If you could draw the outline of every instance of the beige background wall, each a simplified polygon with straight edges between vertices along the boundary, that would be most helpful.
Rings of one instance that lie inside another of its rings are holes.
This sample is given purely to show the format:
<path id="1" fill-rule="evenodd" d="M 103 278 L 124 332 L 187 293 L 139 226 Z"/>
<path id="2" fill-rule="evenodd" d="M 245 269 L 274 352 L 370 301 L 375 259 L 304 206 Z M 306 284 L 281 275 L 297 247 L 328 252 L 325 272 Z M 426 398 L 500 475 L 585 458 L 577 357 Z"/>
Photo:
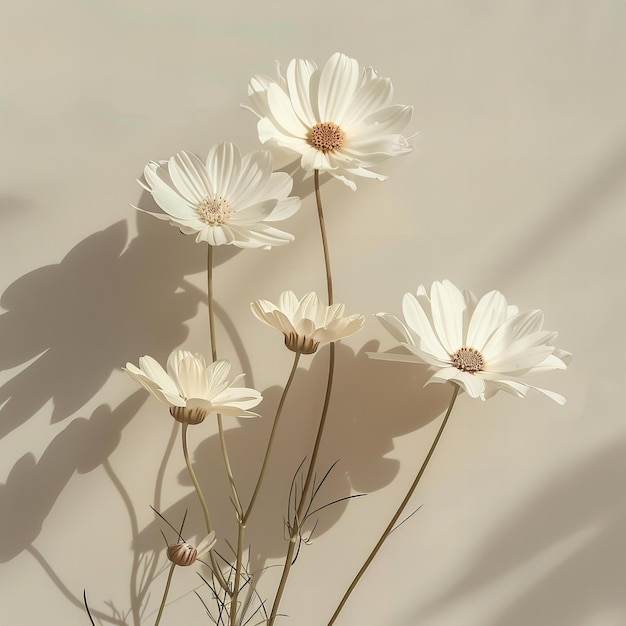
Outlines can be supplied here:
<path id="1" fill-rule="evenodd" d="M 543 308 L 547 328 L 561 331 L 559 344 L 576 355 L 569 370 L 541 381 L 569 399 L 563 408 L 536 394 L 525 400 L 500 395 L 486 403 L 461 397 L 440 448 L 411 507 L 422 509 L 394 534 L 350 601 L 340 623 L 364 626 L 620 626 L 626 623 L 626 425 L 623 408 L 624 204 L 626 197 L 626 89 L 624 77 L 626 2 L 605 0 L 317 2 L 308 6 L 284 0 L 251 3 L 147 0 L 38 0 L 4 7 L 0 38 L 2 64 L 0 202 L 0 603 L 3 625 L 87 624 L 79 602 L 84 587 L 98 614 L 118 614 L 118 623 L 137 626 L 130 570 L 163 542 L 152 512 L 157 476 L 173 424 L 167 414 L 119 369 L 147 352 L 162 360 L 177 346 L 208 352 L 204 267 L 206 249 L 129 206 L 146 200 L 135 180 L 146 162 L 185 149 L 204 155 L 215 141 L 234 140 L 246 151 L 257 148 L 253 115 L 242 110 L 248 78 L 299 55 L 323 63 L 333 51 L 343 51 L 392 78 L 398 103 L 414 104 L 414 154 L 385 164 L 386 183 L 363 181 L 355 193 L 333 180 L 323 185 L 337 298 L 351 312 L 400 311 L 401 296 L 419 284 L 447 278 L 480 294 L 497 287 L 522 308 Z M 295 568 L 282 608 L 298 626 L 323 625 L 408 485 L 432 438 L 448 396 L 448 387 L 420 388 L 427 374 L 419 368 L 368 361 L 363 352 L 393 345 L 377 322 L 369 318 L 365 330 L 338 348 L 338 376 L 321 468 L 340 458 L 322 498 L 330 500 L 358 492 L 370 495 L 327 510 Z M 265 395 L 262 421 L 229 424 L 228 437 L 241 490 L 248 494 L 274 409 L 292 361 L 277 335 L 252 319 L 247 303 L 258 297 L 275 298 L 282 289 L 325 290 L 311 182 L 297 183 L 304 207 L 286 226 L 298 243 L 271 252 L 218 249 L 215 280 L 220 322 L 219 350 Z M 285 548 L 281 526 L 289 480 L 307 451 L 321 402 L 327 355 L 303 361 L 270 480 L 249 534 L 254 568 L 276 562 Z M 234 541 L 214 429 L 208 422 L 190 433 L 194 460 L 214 503 L 217 529 Z M 202 528 L 177 444 L 164 468 L 159 508 L 177 524 L 189 506 L 188 535 Z M 209 624 L 190 590 L 201 583 L 192 571 L 178 574 L 163 624 Z M 165 576 L 155 581 L 142 624 L 152 624 Z M 271 569 L 260 591 L 272 591 L 277 571 Z"/>

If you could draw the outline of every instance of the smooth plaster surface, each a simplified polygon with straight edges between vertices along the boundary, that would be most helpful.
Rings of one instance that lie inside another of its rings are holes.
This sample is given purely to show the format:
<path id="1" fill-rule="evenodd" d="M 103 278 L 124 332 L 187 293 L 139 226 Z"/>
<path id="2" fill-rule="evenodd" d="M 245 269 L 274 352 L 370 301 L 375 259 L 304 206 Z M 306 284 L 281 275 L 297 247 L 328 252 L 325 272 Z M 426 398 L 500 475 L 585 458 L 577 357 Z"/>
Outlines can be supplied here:
<path id="1" fill-rule="evenodd" d="M 420 511 L 394 533 L 346 607 L 338 626 L 623 626 L 626 622 L 626 420 L 624 414 L 624 242 L 626 187 L 626 3 L 619 0 L 557 0 L 365 2 L 231 2 L 140 0 L 38 0 L 5 6 L 0 29 L 2 84 L 0 99 L 0 621 L 8 626 L 88 624 L 81 598 L 84 588 L 100 624 L 153 624 L 165 576 L 154 580 L 141 621 L 132 578 L 155 548 L 163 565 L 162 541 L 151 503 L 178 525 L 188 507 L 187 535 L 194 537 L 202 526 L 177 442 L 164 468 L 161 461 L 172 432 L 172 419 L 120 369 L 146 353 L 163 360 L 176 346 L 209 353 L 204 271 L 206 248 L 129 206 L 150 201 L 135 182 L 146 163 L 185 149 L 204 155 L 216 141 L 235 140 L 246 151 L 258 148 L 254 117 L 241 108 L 251 74 L 272 72 L 274 62 L 303 56 L 322 64 L 334 50 L 345 52 L 393 79 L 396 102 L 414 105 L 414 154 L 384 163 L 388 182 L 362 181 L 355 193 L 334 180 L 323 185 L 337 301 L 369 316 L 365 331 L 339 345 L 336 384 L 320 468 L 340 459 L 322 494 L 327 501 L 360 492 L 370 495 L 327 509 L 295 566 L 284 599 L 282 624 L 325 626 L 338 600 L 409 484 L 433 437 L 450 392 L 448 386 L 421 387 L 428 374 L 418 367 L 369 361 L 364 352 L 392 347 L 393 341 L 370 315 L 381 310 L 400 314 L 402 294 L 444 277 L 479 294 L 496 288 L 522 309 L 542 308 L 548 329 L 560 330 L 559 345 L 575 353 L 571 367 L 540 382 L 568 397 L 564 408 L 537 394 L 522 400 L 502 394 L 485 403 L 461 396 L 444 437 L 411 507 Z M 228 423 L 227 436 L 240 489 L 248 495 L 291 358 L 277 335 L 252 318 L 247 303 L 259 297 L 274 299 L 284 289 L 325 291 L 311 180 L 295 183 L 304 207 L 283 227 L 296 235 L 296 243 L 270 252 L 218 249 L 215 273 L 220 356 L 230 359 L 265 396 L 262 420 Z M 282 524 L 290 478 L 309 448 L 322 400 L 327 356 L 324 352 L 302 361 L 262 501 L 249 526 L 252 567 L 278 563 L 285 550 Z M 235 537 L 215 431 L 209 421 L 191 432 L 192 456 L 212 503 L 223 552 Z M 194 571 L 178 572 L 162 625 L 210 623 L 191 590 L 202 585 Z M 274 567 L 261 582 L 260 594 L 269 596 L 278 576 Z"/>

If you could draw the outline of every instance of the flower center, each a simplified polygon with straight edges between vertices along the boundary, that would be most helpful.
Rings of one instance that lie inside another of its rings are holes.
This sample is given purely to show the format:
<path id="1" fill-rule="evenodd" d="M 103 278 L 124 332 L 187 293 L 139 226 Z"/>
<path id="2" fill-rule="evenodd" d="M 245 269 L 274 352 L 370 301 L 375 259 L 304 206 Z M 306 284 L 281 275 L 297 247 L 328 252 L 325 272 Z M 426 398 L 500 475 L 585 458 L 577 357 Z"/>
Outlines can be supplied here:
<path id="1" fill-rule="evenodd" d="M 341 147 L 344 141 L 344 133 L 339 126 L 332 122 L 317 123 L 310 131 L 308 138 L 310 145 L 324 153 L 333 152 Z"/>
<path id="2" fill-rule="evenodd" d="M 217 198 L 205 198 L 203 201 L 196 205 L 195 210 L 200 220 L 210 225 L 224 224 L 232 213 L 232 210 L 228 202 L 221 196 Z"/>
<path id="3" fill-rule="evenodd" d="M 484 359 L 480 352 L 474 348 L 470 347 L 462 347 L 452 355 L 452 365 L 462 371 L 473 373 L 484 369 Z"/>

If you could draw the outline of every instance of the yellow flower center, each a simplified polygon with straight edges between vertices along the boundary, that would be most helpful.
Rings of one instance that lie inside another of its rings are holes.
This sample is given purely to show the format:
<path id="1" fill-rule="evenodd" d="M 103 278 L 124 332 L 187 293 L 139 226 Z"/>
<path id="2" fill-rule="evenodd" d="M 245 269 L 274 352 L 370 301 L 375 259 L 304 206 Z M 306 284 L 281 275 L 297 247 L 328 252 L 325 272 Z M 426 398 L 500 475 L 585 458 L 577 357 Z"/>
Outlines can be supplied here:
<path id="1" fill-rule="evenodd" d="M 452 355 L 452 365 L 462 371 L 473 373 L 484 369 L 484 359 L 480 352 L 474 348 L 470 347 L 462 347 Z"/>
<path id="2" fill-rule="evenodd" d="M 232 213 L 232 210 L 227 200 L 220 196 L 217 198 L 205 198 L 203 201 L 196 205 L 195 210 L 200 220 L 212 226 L 224 224 Z"/>
<path id="3" fill-rule="evenodd" d="M 344 140 L 344 133 L 338 125 L 332 122 L 317 123 L 310 131 L 308 139 L 310 145 L 324 153 L 333 152 L 342 147 Z"/>

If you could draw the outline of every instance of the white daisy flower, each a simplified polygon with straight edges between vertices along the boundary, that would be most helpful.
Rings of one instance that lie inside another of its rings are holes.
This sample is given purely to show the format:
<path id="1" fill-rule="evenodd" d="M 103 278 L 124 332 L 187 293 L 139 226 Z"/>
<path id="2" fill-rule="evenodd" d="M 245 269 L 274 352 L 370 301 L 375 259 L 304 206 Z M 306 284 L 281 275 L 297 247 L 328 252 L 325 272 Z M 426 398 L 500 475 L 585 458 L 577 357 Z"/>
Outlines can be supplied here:
<path id="1" fill-rule="evenodd" d="M 247 410 L 259 404 L 262 399 L 261 394 L 254 389 L 232 386 L 245 375 L 241 374 L 229 382 L 230 362 L 222 360 L 207 365 L 202 355 L 184 350 L 177 350 L 171 353 L 167 361 L 167 371 L 152 357 L 144 356 L 139 359 L 139 368 L 128 362 L 125 369 L 129 375 L 143 386 L 160 402 L 170 408 L 170 413 L 177 421 L 190 424 L 197 424 L 203 421 L 208 414 L 215 413 L 237 417 L 258 417 L 258 414 Z"/>
<path id="2" fill-rule="evenodd" d="M 145 184 L 139 181 L 166 214 L 147 212 L 178 227 L 185 234 L 196 234 L 196 242 L 205 241 L 213 246 L 229 244 L 242 248 L 266 248 L 287 243 L 294 239 L 292 235 L 277 229 L 269 224 L 292 216 L 300 208 L 300 198 L 289 196 L 293 182 L 291 176 L 283 172 L 272 172 L 273 164 L 271 155 L 266 151 L 256 151 L 242 157 L 237 146 L 232 143 L 221 143 L 211 149 L 204 164 L 196 155 L 184 151 L 161 163 L 151 162 L 144 169 Z"/>
<path id="3" fill-rule="evenodd" d="M 345 306 L 341 304 L 325 305 L 320 302 L 315 292 L 307 293 L 300 301 L 292 291 L 285 291 L 280 295 L 278 306 L 266 300 L 258 300 L 250 304 L 253 314 L 262 322 L 277 329 L 285 335 L 285 344 L 290 350 L 304 354 L 311 354 L 315 352 L 320 344 L 336 341 L 354 334 L 360 330 L 364 323 L 364 316 L 357 314 L 344 317 Z"/>
<path id="4" fill-rule="evenodd" d="M 312 61 L 295 59 L 289 63 L 285 78 L 281 75 L 279 66 L 276 79 L 261 75 L 254 75 L 249 84 L 248 91 L 252 104 L 249 109 L 259 117 L 257 128 L 260 141 L 278 155 L 291 154 L 291 162 L 300 156 L 302 168 L 308 172 L 315 170 L 326 171 L 352 188 L 356 188 L 353 177 L 358 176 L 386 180 L 385 176 L 373 172 L 367 169 L 390 157 L 411 153 L 412 148 L 401 133 L 412 117 L 412 106 L 392 105 L 393 90 L 390 80 L 379 76 L 373 68 L 361 68 L 358 61 L 340 53 L 334 53 L 320 71 Z"/>
<path id="5" fill-rule="evenodd" d="M 530 389 L 535 389 L 562 405 L 566 401 L 561 395 L 526 383 L 523 379 L 528 376 L 542 374 L 558 369 L 564 369 L 572 355 L 552 345 L 557 337 L 556 332 L 542 330 L 543 314 L 538 310 L 520 313 L 517 307 L 508 304 L 504 296 L 498 291 L 490 291 L 479 300 L 469 291 L 462 292 L 449 281 L 434 282 L 429 298 L 422 284 L 415 295 L 408 293 L 404 296 L 403 309 L 406 324 L 388 313 L 378 313 L 377 317 L 385 327 L 411 354 L 372 353 L 371 358 L 429 364 L 435 371 L 427 383 L 452 381 L 463 388 L 471 397 L 485 399 L 502 390 L 523 398 Z"/>

